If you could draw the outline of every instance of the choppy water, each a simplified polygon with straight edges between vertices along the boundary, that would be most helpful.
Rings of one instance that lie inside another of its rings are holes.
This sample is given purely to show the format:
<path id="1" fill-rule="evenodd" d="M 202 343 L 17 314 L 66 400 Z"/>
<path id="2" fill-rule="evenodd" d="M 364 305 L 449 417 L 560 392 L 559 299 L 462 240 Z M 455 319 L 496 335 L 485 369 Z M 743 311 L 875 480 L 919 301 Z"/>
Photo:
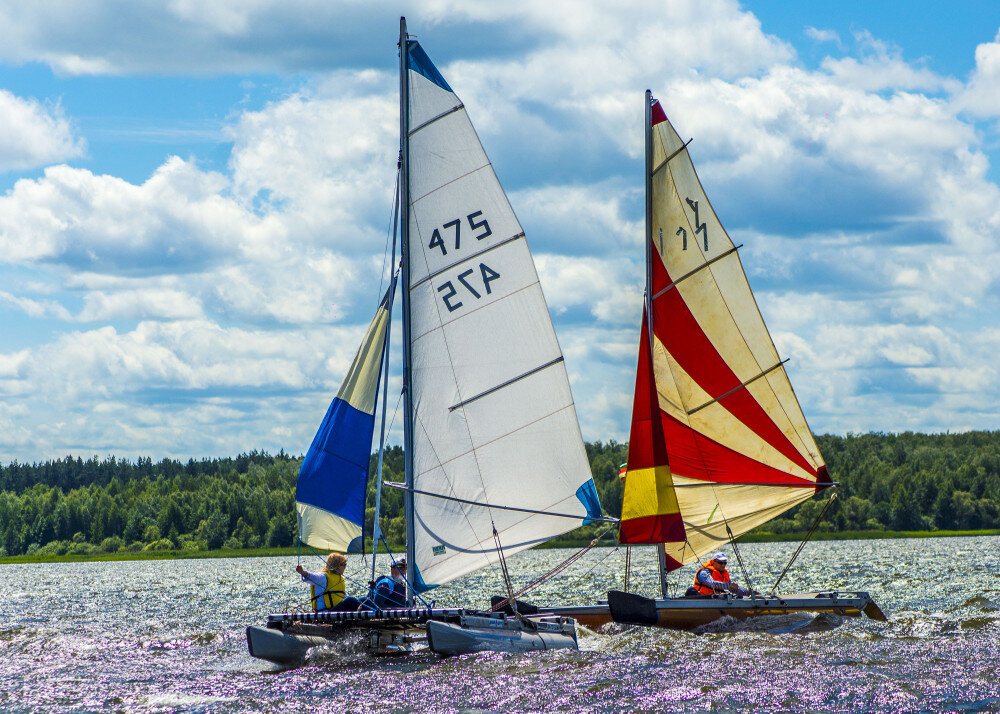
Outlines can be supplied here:
<path id="1" fill-rule="evenodd" d="M 513 655 L 490 653 L 445 659 L 429 654 L 400 658 L 371 658 L 342 646 L 317 648 L 301 668 L 282 670 L 247 655 L 244 628 L 303 596 L 292 558 L 0 566 L 0 710 L 8 712 L 51 711 L 235 712 L 240 711 L 623 711 L 1000 711 L 1000 540 L 994 538 L 815 543 L 808 545 L 781 587 L 782 592 L 837 588 L 869 590 L 889 616 L 888 624 L 853 618 L 791 616 L 746 623 L 718 621 L 698 634 L 612 626 L 599 633 L 582 632 L 580 650 Z M 585 603 L 620 585 L 624 550 L 597 549 L 529 598 L 539 603 L 568 600 Z M 795 544 L 747 544 L 740 549 L 758 588 L 772 583 Z M 480 606 L 500 590 L 497 576 L 489 572 L 468 577 L 434 593 L 441 603 Z M 536 551 L 511 559 L 512 569 L 523 583 L 548 569 L 572 551 Z M 653 552 L 648 549 L 634 559 L 633 583 L 653 595 Z M 348 572 L 367 582 L 355 555 Z M 683 569 L 684 587 L 692 574 Z"/>

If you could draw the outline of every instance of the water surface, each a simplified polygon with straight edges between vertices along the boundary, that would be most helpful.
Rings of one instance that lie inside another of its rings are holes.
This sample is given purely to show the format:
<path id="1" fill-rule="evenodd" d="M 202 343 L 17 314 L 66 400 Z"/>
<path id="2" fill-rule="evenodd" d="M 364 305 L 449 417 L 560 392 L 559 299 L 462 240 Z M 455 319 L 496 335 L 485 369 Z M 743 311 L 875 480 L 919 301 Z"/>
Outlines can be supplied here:
<path id="1" fill-rule="evenodd" d="M 890 621 L 800 615 L 741 622 L 722 620 L 693 633 L 610 625 L 599 632 L 581 631 L 581 650 L 516 655 L 491 653 L 444 659 L 428 653 L 402 658 L 371 658 L 347 642 L 314 649 L 303 667 L 283 670 L 247 655 L 244 628 L 303 599 L 306 592 L 293 572 L 297 558 L 0 565 L 0 711 L 9 712 L 60 711 L 190 712 L 543 711 L 1000 711 L 1000 538 L 979 538 L 833 542 L 808 544 L 779 589 L 785 594 L 822 589 L 867 589 L 886 612 Z M 622 585 L 624 549 L 596 549 L 525 599 L 541 603 L 562 602 L 587 603 Z M 739 549 L 756 587 L 771 586 L 796 544 L 746 544 Z M 501 590 L 498 574 L 487 570 L 433 592 L 439 603 L 480 607 Z M 571 550 L 530 551 L 509 561 L 517 582 L 526 583 L 571 554 Z M 651 549 L 633 550 L 633 589 L 653 596 L 655 555 Z M 369 580 L 360 556 L 353 556 L 349 571 L 358 584 Z M 682 591 L 694 574 L 690 566 L 673 577 L 674 587 Z M 730 570 L 739 581 L 745 580 L 730 550 Z"/>

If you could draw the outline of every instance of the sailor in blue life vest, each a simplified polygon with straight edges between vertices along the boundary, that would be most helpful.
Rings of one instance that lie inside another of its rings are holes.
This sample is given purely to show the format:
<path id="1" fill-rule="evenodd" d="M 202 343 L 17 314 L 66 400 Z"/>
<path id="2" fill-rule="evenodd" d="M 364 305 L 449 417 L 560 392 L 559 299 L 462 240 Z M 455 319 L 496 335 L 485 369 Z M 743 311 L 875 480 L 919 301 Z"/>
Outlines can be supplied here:
<path id="1" fill-rule="evenodd" d="M 402 558 L 392 563 L 389 575 L 383 575 L 373 582 L 368 596 L 363 603 L 363 607 L 376 610 L 385 610 L 406 608 L 410 606 L 406 598 L 406 561 Z"/>
<path id="2" fill-rule="evenodd" d="M 333 552 L 327 557 L 325 566 L 321 572 L 315 573 L 305 570 L 301 564 L 296 566 L 296 571 L 302 576 L 302 581 L 310 583 L 311 601 L 314 610 L 318 612 L 325 611 L 351 611 L 358 610 L 361 604 L 357 598 L 346 596 L 344 574 L 347 564 L 347 557 L 343 553 Z"/>
<path id="3" fill-rule="evenodd" d="M 727 557 L 723 552 L 718 552 L 697 571 L 693 586 L 687 589 L 684 597 L 707 597 L 727 591 L 739 596 L 745 596 L 751 593 L 739 587 L 735 581 L 731 581 L 730 575 L 727 569 Z"/>

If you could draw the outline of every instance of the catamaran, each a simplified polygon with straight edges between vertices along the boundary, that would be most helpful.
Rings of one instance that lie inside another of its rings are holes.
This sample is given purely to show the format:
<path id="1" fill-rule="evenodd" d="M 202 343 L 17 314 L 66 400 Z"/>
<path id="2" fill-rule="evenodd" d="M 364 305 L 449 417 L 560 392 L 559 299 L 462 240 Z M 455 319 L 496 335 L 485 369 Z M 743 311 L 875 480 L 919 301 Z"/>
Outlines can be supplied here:
<path id="1" fill-rule="evenodd" d="M 404 492 L 408 592 L 411 598 L 476 570 L 498 565 L 506 576 L 506 557 L 604 517 L 592 479 L 564 362 L 525 236 L 461 101 L 400 19 L 400 154 L 397 198 L 401 252 L 403 411 L 405 482 L 384 484 Z M 318 550 L 359 550 L 378 387 L 383 384 L 378 494 L 385 426 L 389 323 L 396 281 L 394 277 L 340 390 L 303 461 L 296 494 L 300 542 Z M 576 646 L 575 623 L 561 616 L 417 607 L 401 611 L 293 613 L 271 614 L 266 626 L 247 629 L 251 654 L 283 662 L 320 640 L 350 628 L 367 630 L 384 652 L 426 639 L 431 649 L 445 654 L 484 649 L 518 650 Z M 383 540 L 376 516 L 372 549 Z"/>
<path id="2" fill-rule="evenodd" d="M 868 593 L 832 591 L 778 595 L 779 578 L 768 594 L 703 598 L 669 597 L 667 574 L 708 554 L 833 484 L 747 282 L 737 251 L 706 197 L 684 143 L 648 90 L 645 95 L 646 285 L 621 520 L 605 517 L 592 480 L 565 366 L 523 231 L 478 139 L 465 107 L 400 19 L 400 162 L 397 201 L 400 228 L 405 482 L 383 484 L 404 492 L 409 597 L 489 566 L 499 566 L 508 592 L 482 611 L 427 606 L 385 611 L 277 613 L 247 632 L 251 654 L 285 664 L 296 660 L 310 647 L 350 631 L 365 631 L 375 652 L 406 651 L 420 642 L 445 655 L 489 649 L 516 651 L 577 646 L 575 622 L 595 628 L 611 622 L 691 629 L 726 616 L 740 618 L 808 611 L 886 619 Z M 361 548 L 364 506 L 379 384 L 383 398 L 373 551 L 383 539 L 378 522 L 389 366 L 388 329 L 397 280 L 395 275 L 347 375 L 303 462 L 297 489 L 299 540 L 317 550 L 357 551 Z M 585 524 L 603 520 L 618 524 L 621 545 L 655 544 L 659 554 L 661 599 L 616 590 L 592 604 L 538 607 L 517 602 L 505 558 Z"/>
<path id="3" fill-rule="evenodd" d="M 778 353 L 751 291 L 735 245 L 725 231 L 705 193 L 684 142 L 648 89 L 645 95 L 646 283 L 619 536 L 621 545 L 654 544 L 658 550 L 662 598 L 656 600 L 621 591 L 609 592 L 607 601 L 592 606 L 541 608 L 542 612 L 572 617 L 593 628 L 611 621 L 691 629 L 727 615 L 738 619 L 806 611 L 886 619 L 868 592 L 817 592 L 778 596 L 776 592 L 784 573 L 765 596 L 750 588 L 750 596 L 717 595 L 710 598 L 668 597 L 668 573 L 705 557 L 747 532 L 833 485 Z"/>

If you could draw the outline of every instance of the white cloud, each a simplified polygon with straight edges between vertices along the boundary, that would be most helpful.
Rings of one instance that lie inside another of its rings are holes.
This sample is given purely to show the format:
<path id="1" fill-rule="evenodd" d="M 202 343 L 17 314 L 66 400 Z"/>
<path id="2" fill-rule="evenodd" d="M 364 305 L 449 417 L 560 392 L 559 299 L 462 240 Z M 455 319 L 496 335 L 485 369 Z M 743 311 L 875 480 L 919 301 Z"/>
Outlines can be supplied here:
<path id="1" fill-rule="evenodd" d="M 84 307 L 79 316 L 80 321 L 110 321 L 118 319 L 142 319 L 146 318 L 181 319 L 191 319 L 203 316 L 201 303 L 196 298 L 179 290 L 153 289 L 121 290 L 110 294 L 100 291 L 91 292 L 86 295 Z"/>
<path id="2" fill-rule="evenodd" d="M 812 26 L 807 26 L 804 31 L 805 35 L 817 42 L 822 43 L 831 42 L 837 45 L 838 49 L 843 47 L 839 36 L 836 31 L 828 29 L 819 29 Z"/>
<path id="3" fill-rule="evenodd" d="M 996 118 L 1000 116 L 1000 31 L 993 42 L 983 43 L 977 46 L 975 52 L 975 68 L 964 90 L 959 92 L 956 98 L 956 103 L 958 107 L 979 116 Z"/>
<path id="4" fill-rule="evenodd" d="M 38 318 L 52 316 L 62 320 L 71 320 L 70 312 L 59 302 L 52 300 L 37 300 L 15 295 L 5 291 L 0 291 L 0 304 L 7 304 L 21 311 L 29 317 Z"/>
<path id="5" fill-rule="evenodd" d="M 683 136 L 696 138 L 690 149 L 712 202 L 736 241 L 756 294 L 812 424 L 818 431 L 986 426 L 1000 390 L 994 365 L 1000 275 L 1000 203 L 979 129 L 967 116 L 995 116 L 993 43 L 979 46 L 976 71 L 967 86 L 936 74 L 871 35 L 859 32 L 860 51 L 804 69 L 788 43 L 765 33 L 756 18 L 733 2 L 493 3 L 435 0 L 401 9 L 466 104 L 528 235 L 564 353 L 587 439 L 627 438 L 642 287 L 641 95 L 652 86 Z M 47 62 L 62 73 L 241 72 L 329 68 L 291 95 L 233 117 L 227 135 L 234 145 L 225 172 L 206 171 L 193 159 L 170 158 L 142 184 L 61 165 L 18 183 L 0 199 L 0 259 L 18 278 L 0 292 L 0 308 L 25 316 L 65 322 L 61 335 L 32 343 L 0 342 L 0 415 L 12 404 L 30 405 L 16 421 L 0 416 L 0 459 L 59 455 L 71 446 L 133 454 L 178 455 L 228 454 L 252 448 L 303 450 L 355 348 L 377 297 L 398 146 L 393 46 L 397 9 L 359 3 L 108 2 L 0 12 L 11 31 L 0 58 Z M 38 107 L 77 149 L 82 146 L 58 109 Z M 840 44 L 835 32 L 807 27 L 811 39 Z M 138 32 L 102 33 L 112 16 Z M 46 163 L 79 155 L 63 149 Z"/>
<path id="6" fill-rule="evenodd" d="M 35 100 L 20 98 L 8 91 L 0 89 L 0 171 L 22 170 L 84 155 L 86 143 L 76 136 L 72 126 L 59 105 L 46 106 Z"/>
<path id="7" fill-rule="evenodd" d="M 821 66 L 838 81 L 853 88 L 866 91 L 893 90 L 918 90 L 932 92 L 944 91 L 953 92 L 962 86 L 957 80 L 941 76 L 922 66 L 915 66 L 903 59 L 900 48 L 876 38 L 869 31 L 857 31 L 854 36 L 861 49 L 861 57 L 825 58 Z"/>

